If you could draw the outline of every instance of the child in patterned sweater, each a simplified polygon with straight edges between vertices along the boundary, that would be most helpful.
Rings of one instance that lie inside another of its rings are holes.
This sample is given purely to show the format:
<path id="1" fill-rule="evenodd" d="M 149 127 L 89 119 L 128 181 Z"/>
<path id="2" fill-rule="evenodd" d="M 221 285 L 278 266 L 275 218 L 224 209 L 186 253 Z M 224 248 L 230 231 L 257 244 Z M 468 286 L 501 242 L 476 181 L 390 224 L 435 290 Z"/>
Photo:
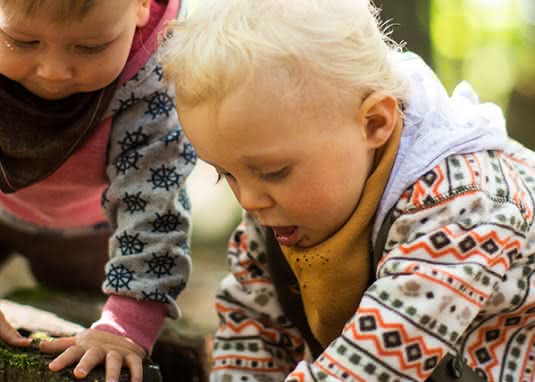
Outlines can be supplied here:
<path id="1" fill-rule="evenodd" d="M 466 380 L 535 381 L 535 330 L 535 154 L 507 138 L 502 113 L 496 105 L 481 103 L 468 83 L 461 83 L 450 97 L 430 68 L 414 54 L 403 53 L 381 32 L 377 10 L 367 0 L 214 0 L 204 2 L 186 21 L 176 26 L 177 33 L 169 43 L 163 66 L 175 84 L 180 118 L 184 131 L 201 158 L 210 163 L 229 184 L 244 210 L 243 220 L 230 239 L 228 258 L 231 274 L 223 280 L 215 304 L 221 321 L 215 336 L 212 381 L 402 381 L 447 380 L 449 369 Z"/>
<path id="2" fill-rule="evenodd" d="M 13 250 L 26 256 L 38 281 L 48 286 L 99 290 L 100 284 L 109 296 L 101 317 L 91 328 L 72 338 L 64 338 L 41 344 L 42 351 L 62 353 L 49 365 L 54 372 L 76 362 L 75 377 L 84 378 L 97 363 L 106 362 L 107 380 L 118 380 L 121 365 L 129 366 L 133 382 L 141 380 L 142 360 L 150 352 L 166 316 L 176 317 L 178 312 L 175 300 L 187 281 L 190 270 L 189 246 L 190 206 L 183 182 L 195 163 L 195 153 L 182 132 L 175 109 L 174 92 L 165 80 L 156 56 L 163 32 L 168 22 L 176 18 L 181 8 L 180 0 L 21 0 L 0 0 L 0 227 L 1 264 Z M 17 346 L 27 346 L 31 340 L 19 336 L 0 312 L 0 339 Z"/>

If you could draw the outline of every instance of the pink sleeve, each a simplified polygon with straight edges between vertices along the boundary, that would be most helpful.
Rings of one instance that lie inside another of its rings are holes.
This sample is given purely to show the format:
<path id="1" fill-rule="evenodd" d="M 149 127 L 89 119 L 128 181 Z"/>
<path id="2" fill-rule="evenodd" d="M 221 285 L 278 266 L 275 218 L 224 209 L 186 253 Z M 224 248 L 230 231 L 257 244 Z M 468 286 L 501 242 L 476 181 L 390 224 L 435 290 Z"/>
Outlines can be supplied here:
<path id="1" fill-rule="evenodd" d="M 164 304 L 150 301 L 139 301 L 132 298 L 115 295 L 110 295 L 103 309 L 101 317 L 99 320 L 92 324 L 91 328 L 106 331 L 115 334 L 128 337 L 135 342 L 140 345 L 150 354 L 167 314 L 167 310 Z"/>

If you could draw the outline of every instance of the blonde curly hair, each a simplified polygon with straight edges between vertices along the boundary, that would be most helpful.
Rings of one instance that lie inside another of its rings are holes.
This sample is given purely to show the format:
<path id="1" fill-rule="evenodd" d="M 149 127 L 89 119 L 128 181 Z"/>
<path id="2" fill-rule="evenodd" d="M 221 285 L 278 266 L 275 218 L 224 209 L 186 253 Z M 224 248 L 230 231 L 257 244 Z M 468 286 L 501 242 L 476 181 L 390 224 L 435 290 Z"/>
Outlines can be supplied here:
<path id="1" fill-rule="evenodd" d="M 171 25 L 172 36 L 168 41 L 161 57 L 166 75 L 176 86 L 177 102 L 179 106 L 193 107 L 208 100 L 218 100 L 247 81 L 254 80 L 255 72 L 267 68 L 283 69 L 297 86 L 302 82 L 304 73 L 323 80 L 338 89 L 352 94 L 365 92 L 384 91 L 403 102 L 407 96 L 408 87 L 405 79 L 397 70 L 401 47 L 389 38 L 386 29 L 378 19 L 379 10 L 367 0 L 203 0 L 190 16 Z"/>

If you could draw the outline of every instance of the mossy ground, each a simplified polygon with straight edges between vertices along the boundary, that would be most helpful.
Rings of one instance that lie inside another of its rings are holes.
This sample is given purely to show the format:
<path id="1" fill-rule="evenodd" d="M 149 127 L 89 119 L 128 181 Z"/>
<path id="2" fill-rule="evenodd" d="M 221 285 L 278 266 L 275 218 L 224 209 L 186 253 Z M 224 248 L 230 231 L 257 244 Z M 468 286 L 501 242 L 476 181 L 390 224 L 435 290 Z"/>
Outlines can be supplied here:
<path id="1" fill-rule="evenodd" d="M 48 368 L 48 363 L 52 360 L 52 356 L 40 353 L 35 347 L 22 349 L 12 347 L 0 341 L 0 381 L 15 382 L 30 382 L 37 381 L 64 382 L 73 380 L 72 376 L 72 372 L 66 371 L 58 373 L 52 373 Z"/>

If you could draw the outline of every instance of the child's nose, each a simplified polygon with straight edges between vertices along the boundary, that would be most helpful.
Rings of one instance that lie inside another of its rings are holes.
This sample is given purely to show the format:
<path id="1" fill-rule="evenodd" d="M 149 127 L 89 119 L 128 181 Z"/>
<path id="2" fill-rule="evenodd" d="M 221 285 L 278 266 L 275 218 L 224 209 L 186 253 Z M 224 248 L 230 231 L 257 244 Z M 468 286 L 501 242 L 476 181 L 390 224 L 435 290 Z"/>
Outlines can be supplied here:
<path id="1" fill-rule="evenodd" d="M 60 59 L 49 58 L 42 61 L 39 65 L 37 69 L 37 75 L 41 78 L 51 81 L 63 81 L 68 80 L 72 78 L 72 71 L 69 67 L 64 61 Z"/>
<path id="2" fill-rule="evenodd" d="M 250 188 L 245 188 L 241 187 L 239 193 L 238 200 L 240 204 L 245 210 L 250 212 L 265 209 L 271 207 L 273 204 L 273 200 L 270 195 L 266 193 L 261 190 L 257 190 Z"/>

